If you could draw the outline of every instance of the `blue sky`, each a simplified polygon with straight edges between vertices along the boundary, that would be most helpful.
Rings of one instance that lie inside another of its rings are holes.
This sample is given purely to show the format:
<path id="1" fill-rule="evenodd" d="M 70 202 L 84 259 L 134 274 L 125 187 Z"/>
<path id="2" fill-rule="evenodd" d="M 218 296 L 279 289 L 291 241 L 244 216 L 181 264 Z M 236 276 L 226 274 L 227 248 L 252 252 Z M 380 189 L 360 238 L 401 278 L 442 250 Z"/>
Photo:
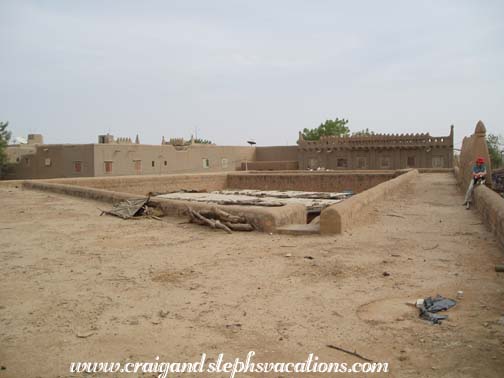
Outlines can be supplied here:
<path id="1" fill-rule="evenodd" d="M 463 135 L 471 134 L 477 121 L 481 118 L 491 133 L 504 133 L 504 2 L 500 1 L 238 1 L 0 1 L 0 120 L 8 120 L 14 136 L 24 136 L 28 133 L 42 133 L 47 143 L 95 143 L 98 134 L 110 132 L 116 136 L 134 137 L 138 133 L 143 143 L 158 144 L 162 137 L 189 137 L 196 129 L 199 136 L 223 145 L 242 145 L 252 137 L 261 145 L 295 144 L 299 129 L 314 127 L 327 118 L 347 118 L 352 131 L 364 129 L 390 133 L 429 132 L 433 135 L 447 135 L 451 124 L 455 125 L 457 148 Z"/>

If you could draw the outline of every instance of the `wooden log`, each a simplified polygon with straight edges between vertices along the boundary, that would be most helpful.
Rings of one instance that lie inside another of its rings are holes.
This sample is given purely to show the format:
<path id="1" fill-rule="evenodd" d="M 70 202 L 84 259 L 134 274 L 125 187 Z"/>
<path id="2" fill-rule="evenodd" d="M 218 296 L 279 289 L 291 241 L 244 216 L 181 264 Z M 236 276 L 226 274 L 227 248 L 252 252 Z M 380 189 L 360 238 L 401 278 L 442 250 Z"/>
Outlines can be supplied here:
<path id="1" fill-rule="evenodd" d="M 220 220 L 215 220 L 215 228 L 218 228 L 223 230 L 230 234 L 232 233 L 232 230 L 224 224 L 219 221 Z"/>
<path id="2" fill-rule="evenodd" d="M 198 213 L 209 219 L 217 219 L 224 223 L 247 223 L 246 218 L 243 216 L 239 216 L 233 215 L 215 207 L 211 207 L 213 208 L 210 210 L 203 210 Z"/>
<path id="3" fill-rule="evenodd" d="M 216 207 L 212 207 L 212 211 L 217 215 L 217 218 L 223 222 L 230 223 L 246 223 L 246 220 L 244 216 L 239 216 L 233 215 L 223 210 Z"/>
<path id="4" fill-rule="evenodd" d="M 190 216 L 192 222 L 202 225 L 207 225 L 215 229 L 215 228 L 224 230 L 228 233 L 232 233 L 231 229 L 230 229 L 218 220 L 209 219 L 205 217 L 198 212 L 190 208 L 188 208 L 188 212 Z"/>
<path id="5" fill-rule="evenodd" d="M 229 228 L 234 231 L 253 231 L 254 229 L 254 228 L 251 224 L 247 223 L 225 223 L 225 225 Z"/>

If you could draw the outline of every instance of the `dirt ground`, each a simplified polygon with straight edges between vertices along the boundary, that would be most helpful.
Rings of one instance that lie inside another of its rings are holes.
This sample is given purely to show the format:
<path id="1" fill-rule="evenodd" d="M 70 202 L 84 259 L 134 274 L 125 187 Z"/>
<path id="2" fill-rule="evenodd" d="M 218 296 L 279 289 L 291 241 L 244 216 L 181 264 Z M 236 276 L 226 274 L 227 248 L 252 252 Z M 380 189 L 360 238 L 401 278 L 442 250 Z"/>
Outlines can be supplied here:
<path id="1" fill-rule="evenodd" d="M 494 264 L 504 261 L 504 253 L 483 225 L 477 212 L 461 207 L 462 197 L 451 174 L 422 174 L 403 194 L 375 205 L 367 223 L 345 234 L 333 237 L 272 235 L 259 233 L 235 233 L 231 235 L 183 222 L 183 218 L 167 218 L 163 221 L 145 219 L 127 221 L 100 215 L 98 208 L 108 208 L 106 204 L 43 192 L 0 187 L 0 366 L 0 377 L 109 377 L 113 374 L 69 374 L 71 361 L 153 361 L 157 355 L 163 361 L 196 361 L 204 351 L 211 359 L 224 352 L 225 359 L 244 358 L 249 350 L 257 352 L 256 361 L 304 361 L 311 352 L 326 362 L 362 362 L 358 358 L 325 346 L 331 344 L 355 351 L 371 360 L 390 362 L 390 373 L 372 376 L 400 377 L 500 377 L 504 376 L 504 273 L 495 273 Z M 439 326 L 419 319 L 417 309 L 405 303 L 438 294 L 454 298 L 458 290 L 465 292 L 458 305 L 448 311 L 449 319 Z M 279 377 L 279 374 L 240 374 L 253 377 Z"/>

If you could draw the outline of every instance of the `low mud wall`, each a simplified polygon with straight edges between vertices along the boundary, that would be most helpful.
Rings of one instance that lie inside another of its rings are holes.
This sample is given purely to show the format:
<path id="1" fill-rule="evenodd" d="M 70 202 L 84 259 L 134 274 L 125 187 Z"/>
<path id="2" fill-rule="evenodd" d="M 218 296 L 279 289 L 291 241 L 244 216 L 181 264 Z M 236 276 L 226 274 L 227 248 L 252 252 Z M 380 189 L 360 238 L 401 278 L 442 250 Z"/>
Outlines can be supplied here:
<path id="1" fill-rule="evenodd" d="M 92 188 L 65 184 L 52 183 L 41 181 L 24 181 L 22 185 L 23 188 L 47 191 L 89 199 L 95 200 L 103 202 L 114 203 L 127 199 L 143 197 L 132 193 L 117 192 L 101 189 Z"/>
<path id="2" fill-rule="evenodd" d="M 209 210 L 214 206 L 232 214 L 245 216 L 248 222 L 252 224 L 258 231 L 267 232 L 275 232 L 276 228 L 285 225 L 295 223 L 304 223 L 306 220 L 306 208 L 302 205 L 294 204 L 278 207 L 227 206 L 204 203 L 164 199 L 160 198 L 154 198 L 149 201 L 149 206 L 155 207 L 161 209 L 165 215 L 178 216 L 186 216 L 188 205 L 196 210 Z M 41 190 L 104 202 L 112 204 L 128 199 L 135 198 L 143 198 L 143 196 L 132 193 L 119 192 L 108 190 L 52 182 L 34 181 L 23 181 L 22 186 L 27 189 Z"/>
<path id="3" fill-rule="evenodd" d="M 464 195 L 472 178 L 472 168 L 477 158 L 482 156 L 485 160 L 487 169 L 487 185 L 491 185 L 491 169 L 490 158 L 486 141 L 486 129 L 483 122 L 479 121 L 472 135 L 464 138 L 459 159 L 456 162 L 454 173 L 461 191 Z M 473 202 L 475 207 L 481 215 L 483 222 L 496 236 L 501 245 L 504 246 L 504 199 L 490 188 L 482 185 L 475 188 L 473 194 Z"/>
<path id="4" fill-rule="evenodd" d="M 206 174 L 184 174 L 162 175 L 140 176 L 123 176 L 92 178 L 64 179 L 58 179 L 44 180 L 44 182 L 51 183 L 87 187 L 118 192 L 124 192 L 144 196 L 151 192 L 156 192 L 165 193 L 184 189 L 203 190 L 211 191 L 225 189 L 227 181 L 226 173 L 210 173 Z"/>
<path id="5" fill-rule="evenodd" d="M 372 204 L 387 197 L 401 189 L 418 176 L 418 170 L 412 170 L 395 178 L 380 184 L 362 193 L 360 193 L 340 203 L 328 207 L 322 211 L 320 221 L 321 234 L 339 234 L 362 222 L 368 214 L 368 205 Z"/>
<path id="6" fill-rule="evenodd" d="M 294 170 L 298 170 L 298 161 L 255 161 L 253 162 L 241 163 L 241 171 L 271 171 Z"/>
<path id="7" fill-rule="evenodd" d="M 403 173 L 403 171 L 384 171 L 376 172 L 363 171 L 327 172 L 302 172 L 291 171 L 287 172 L 252 172 L 228 173 L 227 188 L 233 189 L 284 190 L 315 191 L 324 192 L 337 192 L 347 190 L 351 190 L 355 193 L 359 193 L 364 191 L 389 180 Z"/>
<path id="8" fill-rule="evenodd" d="M 244 206 L 226 205 L 215 205 L 210 203 L 176 200 L 171 200 L 159 198 L 154 198 L 148 203 L 162 210 L 165 215 L 174 216 L 187 216 L 187 208 L 190 207 L 195 210 L 209 210 L 213 207 L 216 207 L 234 215 L 240 215 L 245 217 L 250 224 L 254 225 L 255 229 L 259 231 L 271 233 L 275 232 L 278 227 L 295 223 L 306 223 L 306 210 L 305 206 L 297 204 L 293 204 L 277 207 Z"/>
<path id="9" fill-rule="evenodd" d="M 17 188 L 22 186 L 24 181 L 25 180 L 0 180 L 0 188 Z"/>
<path id="10" fill-rule="evenodd" d="M 502 247 L 504 247 L 504 199 L 498 193 L 487 187 L 482 185 L 476 187 L 474 191 L 474 202 L 477 209 L 480 213 L 486 226 L 495 234 Z"/>

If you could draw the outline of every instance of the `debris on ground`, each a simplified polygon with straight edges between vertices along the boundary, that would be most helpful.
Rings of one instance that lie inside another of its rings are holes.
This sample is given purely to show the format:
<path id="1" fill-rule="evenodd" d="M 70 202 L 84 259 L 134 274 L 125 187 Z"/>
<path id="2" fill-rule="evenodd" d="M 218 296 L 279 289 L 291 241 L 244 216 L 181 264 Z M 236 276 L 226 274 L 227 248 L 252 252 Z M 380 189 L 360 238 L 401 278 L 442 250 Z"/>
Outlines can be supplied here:
<path id="1" fill-rule="evenodd" d="M 94 333 L 93 331 L 79 331 L 77 332 L 76 333 L 76 337 L 81 338 L 87 338 L 95 334 Z"/>
<path id="2" fill-rule="evenodd" d="M 435 244 L 434 246 L 430 247 L 421 247 L 425 250 L 433 250 L 439 247 L 439 244 Z"/>
<path id="3" fill-rule="evenodd" d="M 232 231 L 252 231 L 255 229 L 253 225 L 248 222 L 245 216 L 241 216 L 233 215 L 216 207 L 213 207 L 209 210 L 205 210 L 197 211 L 189 207 L 187 208 L 191 223 L 210 226 L 212 228 L 222 229 L 228 233 L 232 233 Z"/>
<path id="4" fill-rule="evenodd" d="M 102 209 L 100 216 L 104 214 L 111 215 L 119 217 L 123 219 L 129 219 L 138 216 L 142 215 L 146 209 L 146 204 L 150 198 L 138 198 L 136 199 L 129 199 L 118 203 L 113 206 L 111 210 L 107 211 Z"/>
<path id="5" fill-rule="evenodd" d="M 424 299 L 423 303 L 420 308 L 420 317 L 433 323 L 434 324 L 440 324 L 442 320 L 448 319 L 448 315 L 441 315 L 436 312 L 445 311 L 452 307 L 456 305 L 456 301 L 451 299 L 445 298 L 439 295 L 434 298 L 430 297 Z"/>
<path id="6" fill-rule="evenodd" d="M 153 207 L 149 207 L 148 204 L 150 197 L 146 198 L 128 199 L 129 200 L 122 201 L 114 205 L 111 210 L 100 210 L 102 211 L 100 215 L 101 216 L 105 214 L 119 217 L 123 219 L 128 219 L 140 217 L 146 217 L 151 218 L 157 220 L 161 220 L 160 216 L 164 214 L 160 209 Z"/>
<path id="7" fill-rule="evenodd" d="M 374 362 L 374 361 L 365 357 L 361 355 L 355 351 L 351 351 L 337 346 L 328 344 L 329 345 L 325 345 L 329 348 L 337 350 L 359 358 L 365 361 L 370 362 Z"/>

